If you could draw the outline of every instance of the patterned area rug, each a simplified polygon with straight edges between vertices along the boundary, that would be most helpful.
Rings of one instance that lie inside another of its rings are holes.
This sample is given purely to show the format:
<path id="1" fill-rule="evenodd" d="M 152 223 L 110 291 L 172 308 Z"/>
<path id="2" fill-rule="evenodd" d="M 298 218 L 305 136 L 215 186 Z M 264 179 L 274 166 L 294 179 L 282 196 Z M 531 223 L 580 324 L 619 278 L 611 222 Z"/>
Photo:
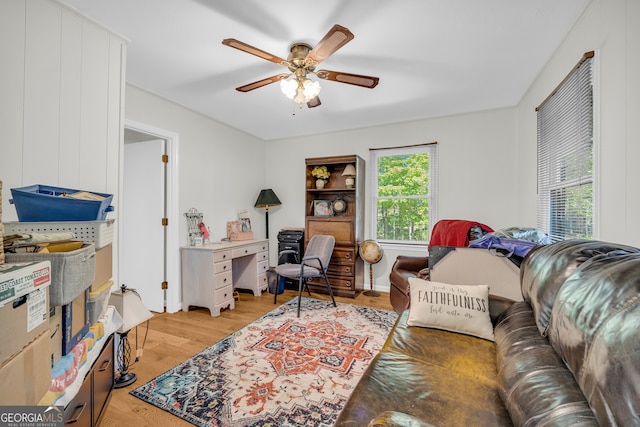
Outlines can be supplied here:
<path id="1" fill-rule="evenodd" d="M 339 303 L 335 309 L 329 301 L 303 297 L 300 319 L 296 317 L 297 297 L 288 302 L 135 390 L 131 394 L 198 426 L 331 426 L 371 360 L 378 353 L 397 317 L 396 312 Z"/>

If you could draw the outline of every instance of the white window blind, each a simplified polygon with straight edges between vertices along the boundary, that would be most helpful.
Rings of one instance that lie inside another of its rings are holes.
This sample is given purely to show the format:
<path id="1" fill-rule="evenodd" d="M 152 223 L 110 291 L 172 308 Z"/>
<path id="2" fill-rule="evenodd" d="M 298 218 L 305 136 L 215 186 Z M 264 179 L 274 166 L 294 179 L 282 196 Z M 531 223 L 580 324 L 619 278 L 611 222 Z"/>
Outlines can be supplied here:
<path id="1" fill-rule="evenodd" d="M 594 213 L 594 128 L 593 52 L 589 52 L 546 100 L 537 109 L 537 128 L 538 192 L 537 217 L 538 227 L 548 233 L 552 241 L 558 241 L 574 238 L 591 238 L 593 233 Z"/>
<path id="2" fill-rule="evenodd" d="M 436 221 L 437 183 L 437 142 L 420 145 L 379 149 L 371 149 L 371 209 L 372 215 L 371 234 L 376 239 L 385 243 L 424 244 L 428 242 L 430 229 Z"/>

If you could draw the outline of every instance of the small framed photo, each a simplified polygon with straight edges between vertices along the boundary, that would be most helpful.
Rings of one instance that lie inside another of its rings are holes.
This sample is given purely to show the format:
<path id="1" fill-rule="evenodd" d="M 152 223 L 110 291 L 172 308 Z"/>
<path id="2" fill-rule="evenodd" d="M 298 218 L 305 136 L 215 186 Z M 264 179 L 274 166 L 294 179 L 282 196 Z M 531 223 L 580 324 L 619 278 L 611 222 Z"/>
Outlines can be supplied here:
<path id="1" fill-rule="evenodd" d="M 334 214 L 331 201 L 327 200 L 314 200 L 314 216 L 333 216 Z"/>

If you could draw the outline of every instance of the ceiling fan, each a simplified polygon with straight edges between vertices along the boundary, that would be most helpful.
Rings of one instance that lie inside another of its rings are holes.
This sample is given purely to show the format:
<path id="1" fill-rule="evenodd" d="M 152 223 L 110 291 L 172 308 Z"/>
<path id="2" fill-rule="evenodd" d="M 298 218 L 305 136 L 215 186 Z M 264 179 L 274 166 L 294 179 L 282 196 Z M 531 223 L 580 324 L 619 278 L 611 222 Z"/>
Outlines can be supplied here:
<path id="1" fill-rule="evenodd" d="M 300 105 L 305 102 L 309 108 L 318 107 L 321 103 L 318 94 L 320 90 L 319 82 L 314 82 L 308 78 L 308 75 L 315 75 L 320 79 L 327 80 L 369 88 L 374 88 L 379 83 L 379 78 L 375 77 L 327 70 L 314 70 L 320 63 L 354 38 L 353 34 L 345 27 L 335 24 L 314 48 L 305 43 L 295 43 L 291 45 L 289 54 L 286 60 L 240 41 L 232 38 L 222 40 L 222 44 L 238 49 L 274 63 L 288 68 L 291 73 L 282 73 L 235 88 L 241 92 L 246 92 L 280 81 L 283 93 Z"/>

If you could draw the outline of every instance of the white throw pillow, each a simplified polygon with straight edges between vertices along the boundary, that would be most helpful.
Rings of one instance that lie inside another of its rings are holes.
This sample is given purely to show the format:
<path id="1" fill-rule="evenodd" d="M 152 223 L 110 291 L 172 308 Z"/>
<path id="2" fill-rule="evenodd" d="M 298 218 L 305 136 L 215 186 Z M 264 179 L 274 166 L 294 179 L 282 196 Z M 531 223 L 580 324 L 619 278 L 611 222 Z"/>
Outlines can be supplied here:
<path id="1" fill-rule="evenodd" d="M 410 296 L 410 306 L 407 324 L 413 326 L 428 327 L 466 334 L 489 340 L 494 341 L 493 327 L 491 321 L 489 309 L 489 285 L 454 285 L 424 280 L 417 278 L 409 278 Z"/>

